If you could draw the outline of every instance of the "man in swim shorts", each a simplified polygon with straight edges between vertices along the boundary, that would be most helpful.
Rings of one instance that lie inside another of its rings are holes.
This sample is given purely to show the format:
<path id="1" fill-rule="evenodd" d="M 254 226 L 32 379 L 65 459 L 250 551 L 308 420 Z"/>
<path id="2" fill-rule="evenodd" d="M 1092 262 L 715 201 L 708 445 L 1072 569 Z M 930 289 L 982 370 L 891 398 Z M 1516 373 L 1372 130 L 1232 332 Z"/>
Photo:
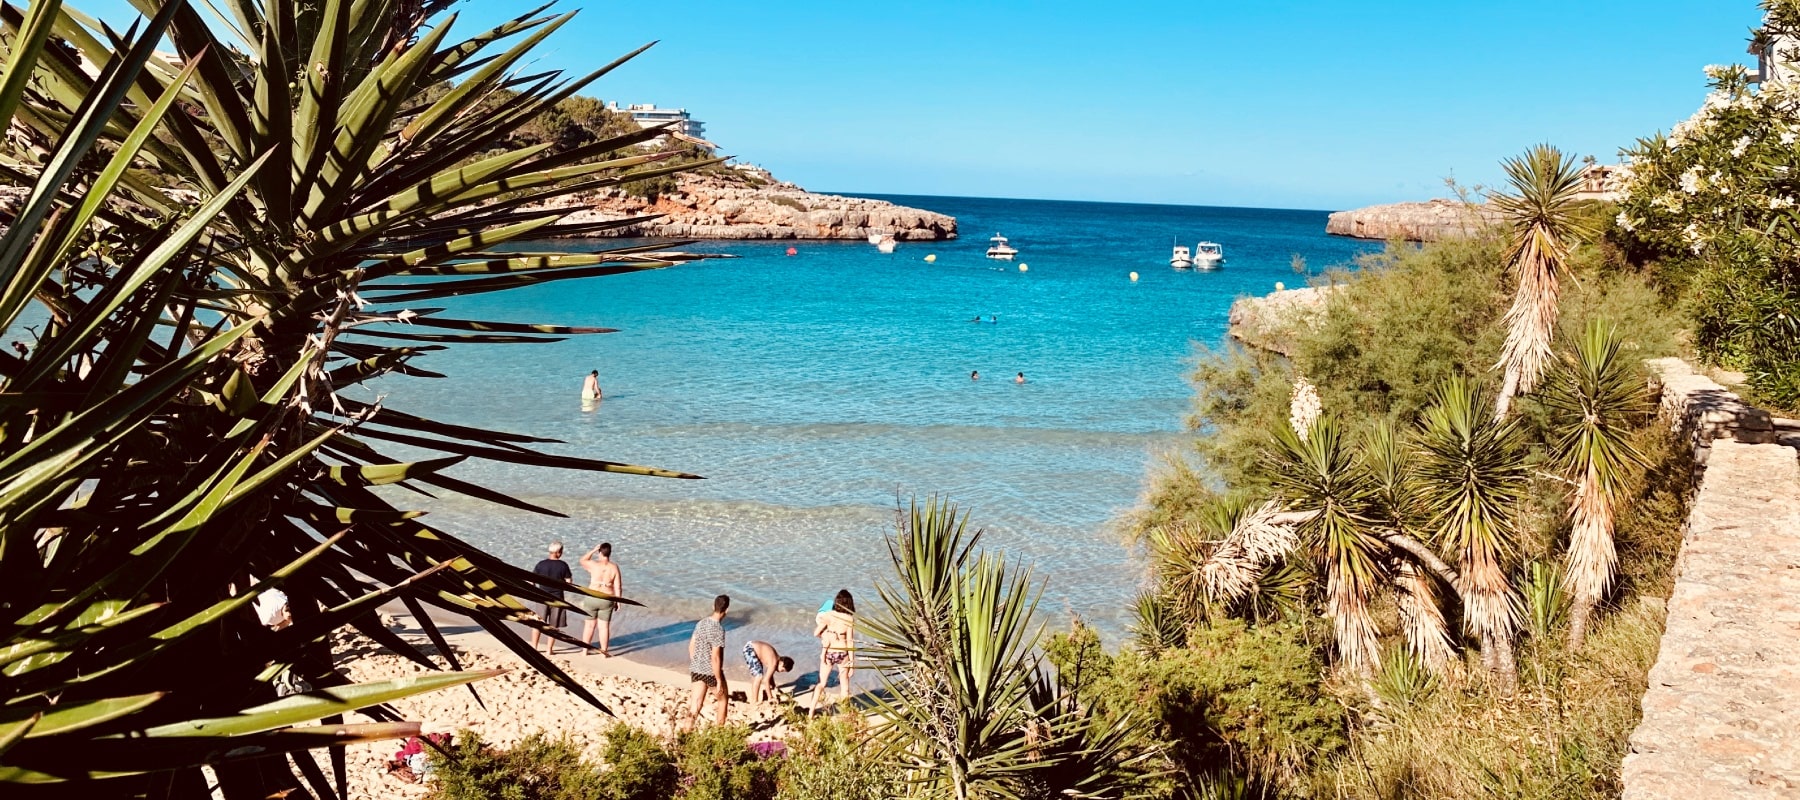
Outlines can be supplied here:
<path id="1" fill-rule="evenodd" d="M 781 656 L 771 644 L 761 641 L 750 641 L 745 643 L 742 653 L 748 671 L 752 678 L 748 701 L 754 706 L 759 706 L 765 696 L 772 702 L 778 698 L 775 677 L 775 673 L 792 671 L 794 661 L 786 656 Z"/>
<path id="2" fill-rule="evenodd" d="M 583 556 L 579 564 L 590 573 L 589 589 L 616 597 L 623 596 L 622 574 L 617 564 L 610 559 L 612 548 L 610 542 L 603 542 Z M 610 657 L 610 624 L 617 605 L 616 601 L 598 598 L 582 597 L 581 606 L 588 611 L 590 617 L 584 625 L 583 642 L 593 648 L 596 630 L 600 636 L 597 649 L 589 649 L 590 654 L 597 652 L 603 657 Z"/>
<path id="3" fill-rule="evenodd" d="M 716 724 L 726 725 L 729 703 L 729 691 L 724 669 L 725 635 L 721 624 L 731 601 L 727 595 L 718 595 L 713 602 L 713 613 L 697 623 L 689 645 L 691 696 L 688 712 L 681 727 L 682 732 L 692 730 L 704 705 L 709 692 L 717 692 Z"/>
<path id="4" fill-rule="evenodd" d="M 572 572 L 566 562 L 562 560 L 563 552 L 563 544 L 559 541 L 553 541 L 548 547 L 548 557 L 535 564 L 533 572 L 546 582 L 553 581 L 567 583 L 572 580 Z M 566 608 L 546 604 L 538 607 L 539 615 L 550 627 L 560 630 L 566 623 Z M 555 638 L 544 636 L 541 630 L 533 629 L 532 643 L 535 650 L 538 646 L 540 638 L 547 640 L 548 646 L 546 654 L 555 655 Z M 544 589 L 558 600 L 564 599 L 564 592 L 560 589 L 547 585 Z"/>

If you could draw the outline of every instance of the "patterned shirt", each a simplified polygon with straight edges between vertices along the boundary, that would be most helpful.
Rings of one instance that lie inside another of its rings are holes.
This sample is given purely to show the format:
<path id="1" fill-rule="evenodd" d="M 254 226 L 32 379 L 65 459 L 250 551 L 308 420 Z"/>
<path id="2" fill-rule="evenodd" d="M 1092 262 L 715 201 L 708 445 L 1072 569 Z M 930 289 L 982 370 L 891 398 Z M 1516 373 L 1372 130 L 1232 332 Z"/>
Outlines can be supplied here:
<path id="1" fill-rule="evenodd" d="M 715 648 L 722 650 L 726 645 L 724 631 L 719 621 L 709 616 L 700 620 L 697 624 L 691 640 L 691 649 L 690 670 L 693 674 L 705 676 L 714 675 L 713 656 Z"/>

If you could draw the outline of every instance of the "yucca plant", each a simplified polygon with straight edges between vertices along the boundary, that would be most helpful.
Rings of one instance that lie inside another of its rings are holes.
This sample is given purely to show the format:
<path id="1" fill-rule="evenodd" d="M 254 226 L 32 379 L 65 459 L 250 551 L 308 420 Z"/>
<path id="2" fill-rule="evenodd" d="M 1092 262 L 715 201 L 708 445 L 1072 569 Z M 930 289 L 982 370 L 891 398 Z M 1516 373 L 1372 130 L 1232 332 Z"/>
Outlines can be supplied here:
<path id="1" fill-rule="evenodd" d="M 901 768 L 918 796 L 953 798 L 1017 798 L 1031 791 L 1071 797 L 1131 797 L 1151 756 L 1134 746 L 1130 720 L 1105 722 L 1067 696 L 1044 671 L 1038 647 L 1043 629 L 1033 618 L 1038 592 L 1029 571 L 1016 569 L 997 556 L 979 551 L 980 531 L 969 532 L 966 518 L 946 501 L 914 504 L 889 546 L 896 572 L 895 582 L 877 585 L 886 609 L 863 624 L 874 644 L 869 658 L 879 669 L 886 690 L 873 709 L 885 721 L 877 734 L 884 754 Z"/>
<path id="2" fill-rule="evenodd" d="M 1549 423 L 1553 435 L 1551 452 L 1561 474 L 1574 486 L 1569 502 L 1570 536 L 1562 583 L 1571 599 L 1568 641 L 1571 650 L 1580 650 L 1596 606 L 1604 599 L 1615 577 L 1617 557 L 1613 538 L 1616 509 L 1633 476 L 1649 462 L 1630 442 L 1630 433 L 1646 409 L 1645 387 L 1633 368 L 1619 356 L 1622 345 L 1615 328 L 1597 319 L 1589 324 L 1574 345 L 1553 370 L 1541 400 L 1550 412 Z"/>
<path id="3" fill-rule="evenodd" d="M 1428 520 L 1426 527 L 1437 547 L 1454 554 L 1457 563 L 1456 588 L 1461 600 L 1464 628 L 1481 639 L 1484 663 L 1507 688 L 1518 683 L 1512 643 L 1518 624 L 1510 572 L 1520 545 L 1514 515 L 1526 485 L 1526 469 L 1515 420 L 1495 420 L 1485 414 L 1483 392 L 1460 378 L 1452 378 L 1436 391 L 1433 404 L 1424 413 L 1415 446 L 1415 490 Z"/>
<path id="4" fill-rule="evenodd" d="M 52 1 L 0 6 L 6 73 L 0 81 L 0 112 L 11 124 L 0 154 L 0 180 L 30 189 L 0 242 L 0 329 L 38 322 L 30 351 L 0 360 L 0 672 L 0 782 L 122 778 L 84 794 L 188 794 L 202 785 L 193 765 L 212 764 L 228 792 L 335 791 L 319 767 L 302 755 L 295 778 L 278 754 L 415 731 L 407 725 L 341 726 L 336 716 L 355 707 L 394 721 L 381 702 L 482 677 L 470 672 L 370 686 L 349 686 L 322 643 L 347 625 L 424 664 L 439 666 L 378 624 L 375 605 L 401 600 L 458 669 L 425 607 L 469 618 L 586 702 L 598 702 L 504 624 L 546 628 L 525 605 L 552 600 L 536 577 L 418 519 L 375 486 L 440 489 L 552 514 L 445 472 L 469 457 L 551 467 L 682 478 L 694 475 L 532 450 L 550 439 L 464 427 L 345 397 L 347 390 L 386 374 L 434 377 L 415 360 L 456 344 L 541 342 L 607 330 L 445 318 L 423 301 L 670 265 L 689 257 L 626 246 L 577 254 L 497 250 L 510 240 L 580 233 L 629 221 L 571 225 L 541 201 L 668 172 L 634 147 L 659 133 L 647 130 L 559 153 L 498 148 L 511 131 L 617 65 L 574 79 L 517 73 L 536 45 L 570 18 L 530 13 L 459 41 L 445 1 L 229 2 L 213 17 L 178 2 L 136 1 L 150 21 L 124 34 Z M 295 624 L 277 632 L 261 627 L 246 607 L 273 585 L 288 594 Z M 277 700 L 270 678 L 285 671 L 306 680 L 313 692 Z M 409 463 L 383 453 L 394 444 L 445 454 Z"/>
<path id="5" fill-rule="evenodd" d="M 1512 242 L 1508 256 L 1516 282 L 1513 302 L 1505 316 L 1507 334 L 1498 366 L 1504 370 L 1503 385 L 1496 399 L 1495 417 L 1505 419 L 1515 396 L 1532 392 L 1553 358 L 1552 341 L 1555 332 L 1561 281 L 1566 277 L 1568 253 L 1575 237 L 1592 235 L 1576 213 L 1576 198 L 1582 187 L 1582 173 L 1575 159 L 1546 143 L 1530 148 L 1523 156 L 1506 159 L 1502 164 L 1511 186 L 1511 193 L 1496 193 L 1491 200 L 1511 229 Z"/>
<path id="6" fill-rule="evenodd" d="M 1276 429 L 1266 471 L 1276 491 L 1287 500 L 1289 508 L 1306 516 L 1296 527 L 1300 540 L 1313 554 L 1326 585 L 1326 613 L 1333 621 L 1340 662 L 1352 672 L 1366 675 L 1379 659 L 1376 628 L 1371 607 L 1374 596 L 1388 581 L 1388 546 L 1375 531 L 1375 523 L 1367 515 L 1374 491 L 1355 451 L 1343 439 L 1335 424 L 1327 418 L 1316 418 L 1303 432 L 1286 425 Z"/>

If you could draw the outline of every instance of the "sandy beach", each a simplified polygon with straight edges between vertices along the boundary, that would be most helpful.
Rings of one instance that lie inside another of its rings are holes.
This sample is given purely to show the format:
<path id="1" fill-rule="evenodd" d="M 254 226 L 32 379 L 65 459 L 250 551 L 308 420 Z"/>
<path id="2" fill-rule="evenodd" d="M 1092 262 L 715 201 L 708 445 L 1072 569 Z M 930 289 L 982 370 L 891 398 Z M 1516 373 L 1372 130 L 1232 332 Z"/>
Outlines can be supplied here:
<path id="1" fill-rule="evenodd" d="M 659 736 L 672 737 L 683 710 L 689 684 L 685 673 L 629 658 L 588 656 L 560 644 L 554 660 L 612 710 L 614 717 L 585 704 L 531 668 L 483 630 L 467 627 L 441 629 L 464 669 L 506 669 L 504 674 L 474 684 L 481 702 L 466 688 L 457 687 L 391 703 L 406 719 L 419 722 L 424 733 L 454 733 L 467 728 L 489 743 L 508 747 L 537 732 L 566 737 L 597 762 L 607 729 L 619 721 Z M 425 795 L 426 787 L 389 776 L 387 764 L 401 743 L 391 741 L 351 747 L 348 751 L 349 796 L 354 800 Z M 340 667 L 356 682 L 390 680 L 428 672 L 422 666 L 356 633 L 343 634 L 333 643 Z M 751 742 L 783 739 L 789 732 L 782 708 L 771 704 L 757 710 L 738 700 L 750 678 L 733 648 L 742 644 L 733 639 L 726 658 L 728 680 L 734 695 L 729 720 L 752 727 Z M 390 629 L 437 661 L 442 657 L 409 615 L 384 613 Z M 803 671 L 781 675 L 780 686 L 790 686 Z M 371 721 L 353 713 L 350 722 Z"/>

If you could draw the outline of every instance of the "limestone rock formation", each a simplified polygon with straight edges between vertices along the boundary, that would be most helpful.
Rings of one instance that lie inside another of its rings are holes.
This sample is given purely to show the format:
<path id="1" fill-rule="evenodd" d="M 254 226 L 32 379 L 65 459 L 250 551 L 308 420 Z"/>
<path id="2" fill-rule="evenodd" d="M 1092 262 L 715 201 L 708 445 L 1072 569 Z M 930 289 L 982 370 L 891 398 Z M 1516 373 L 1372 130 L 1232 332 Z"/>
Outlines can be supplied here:
<path id="1" fill-rule="evenodd" d="M 1499 212 L 1487 204 L 1467 204 L 1457 200 L 1436 199 L 1426 202 L 1413 202 L 1374 206 L 1329 214 L 1326 233 L 1357 238 L 1382 240 L 1433 241 L 1471 236 L 1483 228 L 1500 222 Z"/>
<path id="2" fill-rule="evenodd" d="M 1323 312 L 1332 293 L 1339 289 L 1338 284 L 1316 287 L 1277 291 L 1262 297 L 1247 296 L 1238 298 L 1231 307 L 1228 320 L 1228 333 L 1234 338 L 1248 346 L 1271 351 L 1289 357 L 1293 355 L 1293 335 L 1300 326 L 1309 325 Z"/>
<path id="3" fill-rule="evenodd" d="M 956 238 L 955 217 L 878 200 L 811 193 L 791 183 L 775 182 L 760 186 L 707 174 L 680 174 L 677 189 L 650 201 L 613 189 L 568 200 L 569 204 L 592 206 L 565 221 L 573 224 L 657 214 L 664 216 L 644 223 L 600 232 L 598 236 L 638 236 L 705 239 L 865 239 L 872 234 L 891 234 L 901 241 L 930 241 Z"/>

